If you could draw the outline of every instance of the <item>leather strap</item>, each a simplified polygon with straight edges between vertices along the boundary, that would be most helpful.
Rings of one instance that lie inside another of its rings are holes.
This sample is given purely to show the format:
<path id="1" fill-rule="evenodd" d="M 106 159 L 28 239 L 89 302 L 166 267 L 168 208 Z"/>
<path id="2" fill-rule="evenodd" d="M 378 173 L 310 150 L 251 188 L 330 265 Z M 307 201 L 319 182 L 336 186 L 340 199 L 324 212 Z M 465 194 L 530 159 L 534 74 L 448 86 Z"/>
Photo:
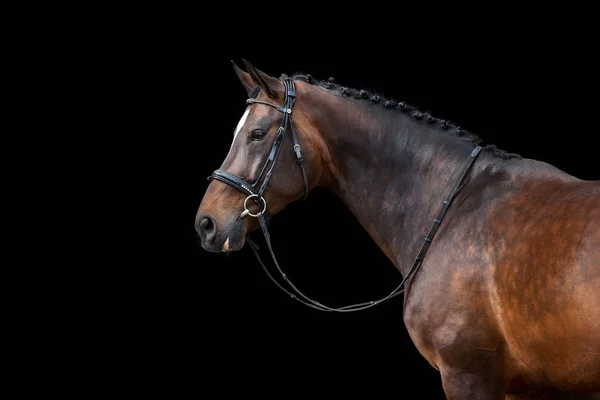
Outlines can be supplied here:
<path id="1" fill-rule="evenodd" d="M 225 183 L 235 188 L 243 193 L 247 195 L 258 194 L 258 192 L 253 185 L 249 185 L 246 181 L 224 170 L 219 169 L 214 171 L 208 180 L 215 179 Z"/>

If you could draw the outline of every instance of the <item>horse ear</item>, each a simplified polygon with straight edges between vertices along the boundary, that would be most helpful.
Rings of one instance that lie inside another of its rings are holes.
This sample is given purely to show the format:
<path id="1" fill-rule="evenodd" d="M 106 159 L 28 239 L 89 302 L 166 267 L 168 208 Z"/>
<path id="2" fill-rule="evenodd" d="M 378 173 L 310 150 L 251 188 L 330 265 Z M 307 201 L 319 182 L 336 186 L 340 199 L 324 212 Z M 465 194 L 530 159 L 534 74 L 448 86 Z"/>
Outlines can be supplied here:
<path id="1" fill-rule="evenodd" d="M 251 76 L 253 81 L 263 90 L 268 97 L 274 99 L 278 97 L 279 91 L 283 89 L 281 82 L 276 78 L 270 76 L 254 67 L 251 63 L 244 59 L 243 60 L 247 70 Z"/>
<path id="2" fill-rule="evenodd" d="M 237 66 L 233 60 L 231 60 L 235 73 L 247 92 L 248 96 L 252 90 L 256 87 L 256 84 L 254 83 L 250 74 L 244 71 Z"/>

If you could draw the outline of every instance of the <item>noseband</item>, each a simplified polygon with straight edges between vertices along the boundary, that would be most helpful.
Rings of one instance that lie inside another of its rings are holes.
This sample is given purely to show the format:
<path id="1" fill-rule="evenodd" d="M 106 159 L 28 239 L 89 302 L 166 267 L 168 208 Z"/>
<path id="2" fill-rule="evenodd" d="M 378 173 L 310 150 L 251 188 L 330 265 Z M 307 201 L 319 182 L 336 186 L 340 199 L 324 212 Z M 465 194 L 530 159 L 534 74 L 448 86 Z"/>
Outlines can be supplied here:
<path id="1" fill-rule="evenodd" d="M 280 153 L 287 126 L 289 124 L 294 144 L 293 148 L 303 176 L 304 186 L 304 200 L 308 193 L 308 183 L 301 150 L 291 116 L 296 97 L 295 85 L 292 79 L 283 74 L 281 78 L 285 88 L 285 98 L 283 107 L 255 99 L 257 93 L 246 100 L 247 104 L 263 104 L 274 108 L 283 113 L 283 117 L 268 157 L 253 185 L 239 177 L 219 168 L 209 176 L 208 180 L 216 179 L 233 187 L 247 195 L 244 204 L 244 210 L 238 215 L 238 220 L 248 215 L 257 218 L 261 228 L 272 259 L 282 278 L 290 287 L 294 293 L 282 286 L 270 273 L 263 262 L 258 252 L 259 248 L 251 239 L 249 233 L 246 239 L 263 269 L 271 280 L 282 290 L 296 300 L 307 306 L 321 311 L 336 312 L 349 312 L 363 310 L 379 304 L 404 292 L 403 285 L 421 264 L 432 240 L 452 200 L 458 191 L 459 186 L 472 164 L 480 153 L 482 147 L 476 146 L 463 166 L 462 170 L 447 196 L 444 200 L 425 240 L 410 269 L 396 288 L 386 296 L 378 300 L 360 303 L 337 308 L 331 308 L 311 299 L 298 290 L 281 269 L 274 254 L 267 225 L 270 216 L 267 209 L 267 203 L 263 196 L 273 172 L 275 164 Z M 256 214 L 250 213 L 247 202 L 251 199 L 257 204 L 259 210 Z M 268 171 L 259 187 L 258 184 L 265 171 Z"/>

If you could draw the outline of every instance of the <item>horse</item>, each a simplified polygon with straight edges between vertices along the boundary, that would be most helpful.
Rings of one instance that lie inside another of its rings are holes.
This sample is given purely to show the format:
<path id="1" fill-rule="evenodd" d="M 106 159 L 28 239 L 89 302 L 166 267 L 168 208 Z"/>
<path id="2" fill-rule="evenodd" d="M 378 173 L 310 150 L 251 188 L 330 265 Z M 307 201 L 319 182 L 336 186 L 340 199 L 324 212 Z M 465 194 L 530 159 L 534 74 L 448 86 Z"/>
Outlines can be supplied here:
<path id="1" fill-rule="evenodd" d="M 246 108 L 234 132 L 233 142 L 221 166 L 208 176 L 209 183 L 195 216 L 195 227 L 204 251 L 232 253 L 248 243 L 274 283 L 297 301 L 316 310 L 327 312 L 353 312 L 373 307 L 400 294 L 404 296 L 402 309 L 404 326 L 418 351 L 440 374 L 443 391 L 448 399 L 518 399 L 545 398 L 554 393 L 599 397 L 600 387 L 600 181 L 579 179 L 546 162 L 527 158 L 484 143 L 479 136 L 408 104 L 367 91 L 338 85 L 333 78 L 321 81 L 308 74 L 271 76 L 244 60 L 245 71 L 232 61 L 234 72 L 247 93 Z M 328 188 L 340 199 L 403 277 L 397 288 L 379 300 L 335 308 L 306 297 L 281 270 L 270 243 L 269 221 L 290 203 L 305 198 L 314 187 Z M 268 271 L 248 233 L 261 230 L 279 275 L 277 279 Z"/>

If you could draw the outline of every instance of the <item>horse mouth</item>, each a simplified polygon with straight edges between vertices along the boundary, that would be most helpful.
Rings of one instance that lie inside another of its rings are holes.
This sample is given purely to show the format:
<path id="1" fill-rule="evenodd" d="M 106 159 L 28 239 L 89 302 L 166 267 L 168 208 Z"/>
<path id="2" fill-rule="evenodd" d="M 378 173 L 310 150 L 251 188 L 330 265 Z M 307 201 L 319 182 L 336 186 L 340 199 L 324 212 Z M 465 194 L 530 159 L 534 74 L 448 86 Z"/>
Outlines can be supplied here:
<path id="1" fill-rule="evenodd" d="M 227 254 L 238 251 L 244 246 L 245 242 L 244 238 L 242 237 L 238 239 L 231 236 L 227 236 L 224 241 L 220 242 L 211 241 L 200 238 L 200 244 L 202 248 L 206 251 L 213 253 L 225 253 Z"/>
<path id="2" fill-rule="evenodd" d="M 234 224 L 234 225 L 215 235 L 212 239 L 210 238 L 200 236 L 200 243 L 202 248 L 207 251 L 213 253 L 225 253 L 227 254 L 241 250 L 245 244 L 245 236 L 243 232 L 244 230 L 240 224 Z"/>

